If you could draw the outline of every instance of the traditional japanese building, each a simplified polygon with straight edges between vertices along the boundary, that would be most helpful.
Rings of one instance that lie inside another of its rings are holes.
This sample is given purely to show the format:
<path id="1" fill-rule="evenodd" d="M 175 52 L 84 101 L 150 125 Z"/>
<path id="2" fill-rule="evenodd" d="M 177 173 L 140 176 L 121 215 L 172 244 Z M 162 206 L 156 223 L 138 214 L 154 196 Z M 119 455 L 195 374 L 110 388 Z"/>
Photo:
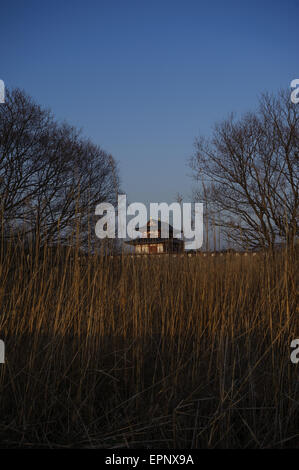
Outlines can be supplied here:
<path id="1" fill-rule="evenodd" d="M 156 221 L 151 218 L 147 223 L 147 225 L 139 230 L 142 234 L 142 236 L 138 238 L 125 242 L 129 245 L 134 246 L 136 255 L 137 254 L 181 253 L 184 252 L 184 243 L 183 239 L 176 238 L 174 232 L 174 228 L 170 225 L 168 225 L 168 231 L 169 235 L 168 238 L 162 238 L 162 223 L 165 229 L 165 224 L 160 221 Z"/>

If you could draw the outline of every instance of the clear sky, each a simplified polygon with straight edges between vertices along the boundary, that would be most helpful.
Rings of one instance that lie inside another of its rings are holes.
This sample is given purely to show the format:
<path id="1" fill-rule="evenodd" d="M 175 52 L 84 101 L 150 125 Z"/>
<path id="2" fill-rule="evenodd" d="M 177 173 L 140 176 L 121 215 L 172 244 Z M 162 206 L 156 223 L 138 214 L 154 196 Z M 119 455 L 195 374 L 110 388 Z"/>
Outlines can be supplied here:
<path id="1" fill-rule="evenodd" d="M 291 79 L 299 78 L 299 0 L 243 1 L 154 0 L 148 1 L 85 0 L 17 1 L 0 2 L 0 78 L 10 87 L 20 87 L 32 95 L 37 102 L 51 108 L 57 118 L 64 119 L 83 129 L 84 134 L 113 154 L 120 166 L 123 189 L 127 192 L 129 201 L 152 202 L 175 200 L 177 191 L 182 193 L 186 202 L 190 201 L 192 184 L 186 161 L 193 151 L 194 138 L 200 134 L 209 135 L 213 123 L 224 118 L 232 111 L 238 113 L 255 108 L 259 92 L 289 87 Z"/>

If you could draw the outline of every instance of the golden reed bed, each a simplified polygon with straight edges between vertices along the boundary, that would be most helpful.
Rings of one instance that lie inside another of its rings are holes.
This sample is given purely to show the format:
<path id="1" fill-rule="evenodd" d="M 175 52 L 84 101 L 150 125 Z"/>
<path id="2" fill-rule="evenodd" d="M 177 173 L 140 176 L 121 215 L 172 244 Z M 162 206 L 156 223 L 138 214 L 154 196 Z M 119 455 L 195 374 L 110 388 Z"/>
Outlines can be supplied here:
<path id="1" fill-rule="evenodd" d="M 83 258 L 79 250 L 46 248 L 27 251 L 9 244 L 1 249 L 0 269 L 0 338 L 5 341 L 5 364 L 0 364 L 0 441 L 2 447 L 53 447 L 242 448 L 299 447 L 299 393 L 298 366 L 290 361 L 290 342 L 299 335 L 298 312 L 296 308 L 297 254 L 284 252 L 252 257 L 172 257 L 134 259 L 126 256 L 114 257 L 92 256 Z"/>

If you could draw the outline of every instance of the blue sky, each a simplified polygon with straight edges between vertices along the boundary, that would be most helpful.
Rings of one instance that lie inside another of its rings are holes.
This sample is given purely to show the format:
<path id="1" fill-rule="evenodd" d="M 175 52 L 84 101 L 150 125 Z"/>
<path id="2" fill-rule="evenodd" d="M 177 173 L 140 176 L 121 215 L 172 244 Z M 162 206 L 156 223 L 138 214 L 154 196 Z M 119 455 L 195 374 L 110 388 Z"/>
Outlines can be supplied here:
<path id="1" fill-rule="evenodd" d="M 66 120 L 82 129 L 84 134 L 113 154 L 119 163 L 123 188 L 127 193 L 129 201 L 152 202 L 175 200 L 177 191 L 182 193 L 186 202 L 191 200 L 192 181 L 185 161 L 192 154 L 194 138 L 200 134 L 209 135 L 211 126 L 233 111 L 239 114 L 255 107 L 259 93 L 289 87 L 291 79 L 299 78 L 299 36 L 298 32 L 299 2 L 295 1 L 183 1 L 80 1 L 73 0 L 53 1 L 11 1 L 0 4 L 0 78 L 4 80 L 7 86 L 24 88 L 39 103 L 51 108 L 57 118 Z"/>

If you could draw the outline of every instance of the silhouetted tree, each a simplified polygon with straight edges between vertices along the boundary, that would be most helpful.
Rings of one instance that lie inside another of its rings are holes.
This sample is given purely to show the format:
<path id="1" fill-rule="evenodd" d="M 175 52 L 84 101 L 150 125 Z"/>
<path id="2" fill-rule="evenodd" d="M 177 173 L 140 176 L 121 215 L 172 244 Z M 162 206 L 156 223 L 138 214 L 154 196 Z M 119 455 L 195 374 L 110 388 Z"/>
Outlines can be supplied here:
<path id="1" fill-rule="evenodd" d="M 289 91 L 280 91 L 277 96 L 265 94 L 261 96 L 259 107 L 256 112 L 247 114 L 237 121 L 233 116 L 215 126 L 212 138 L 208 140 L 202 137 L 195 141 L 195 153 L 190 162 L 193 174 L 199 184 L 196 194 L 196 199 L 206 203 L 209 208 L 209 212 L 227 238 L 240 246 L 251 248 L 273 248 L 277 242 L 286 242 L 289 246 L 293 245 L 298 235 L 298 217 L 299 107 L 291 102 Z"/>
<path id="2" fill-rule="evenodd" d="M 63 243 L 72 236 L 83 242 L 90 236 L 94 239 L 94 214 L 96 205 L 103 201 L 116 203 L 119 186 L 119 176 L 115 160 L 97 145 L 82 137 L 77 129 L 65 123 L 58 123 L 49 110 L 43 109 L 22 91 L 16 89 L 11 92 L 7 91 L 5 104 L 0 105 L 0 209 L 1 219 L 7 236 L 20 231 L 28 238 L 37 237 L 41 243 L 46 241 L 56 242 L 59 238 Z"/>

